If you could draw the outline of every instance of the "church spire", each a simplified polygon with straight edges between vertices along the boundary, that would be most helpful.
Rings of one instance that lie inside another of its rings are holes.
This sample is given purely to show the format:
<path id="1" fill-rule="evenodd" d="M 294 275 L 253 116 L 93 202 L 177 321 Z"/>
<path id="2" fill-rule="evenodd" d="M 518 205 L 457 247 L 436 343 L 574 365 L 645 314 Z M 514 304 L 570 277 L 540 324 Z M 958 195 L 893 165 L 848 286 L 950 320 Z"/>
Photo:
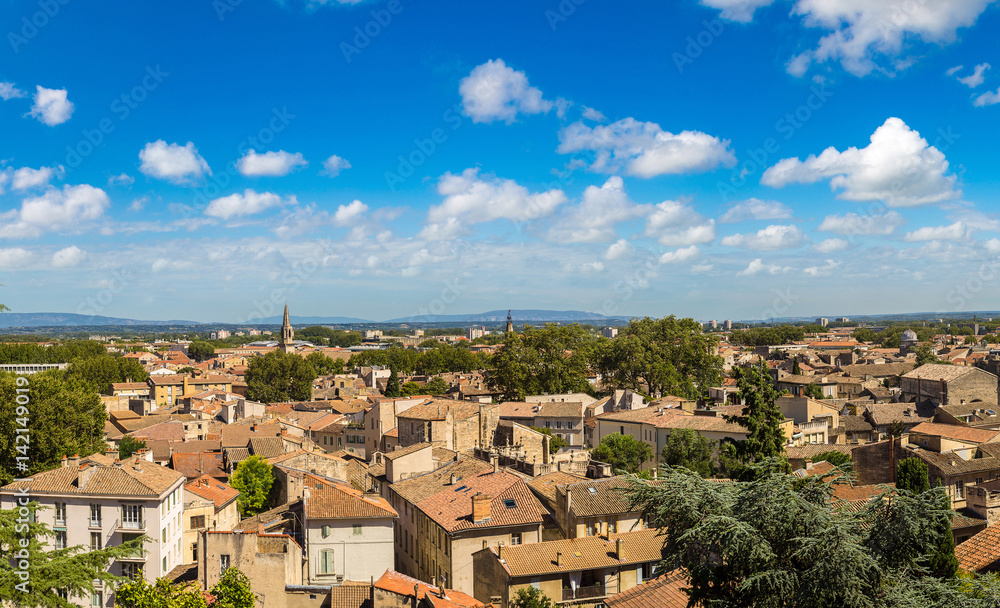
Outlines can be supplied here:
<path id="1" fill-rule="evenodd" d="M 294 353 L 295 348 L 293 341 L 294 332 L 290 322 L 288 307 L 286 302 L 284 309 L 284 313 L 280 338 L 279 349 L 286 353 Z"/>
<path id="2" fill-rule="evenodd" d="M 510 333 L 514 331 L 511 312 L 509 309 L 508 312 L 506 327 L 506 333 Z"/>

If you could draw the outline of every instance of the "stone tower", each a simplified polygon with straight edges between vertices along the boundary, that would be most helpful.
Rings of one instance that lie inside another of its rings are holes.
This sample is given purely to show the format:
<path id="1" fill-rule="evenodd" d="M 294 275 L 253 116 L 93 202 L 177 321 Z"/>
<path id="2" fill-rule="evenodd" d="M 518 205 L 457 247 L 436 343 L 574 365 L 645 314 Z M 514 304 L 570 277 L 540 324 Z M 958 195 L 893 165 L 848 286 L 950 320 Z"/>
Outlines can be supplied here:
<path id="1" fill-rule="evenodd" d="M 508 313 L 506 325 L 506 333 L 510 333 L 514 331 L 511 313 L 509 309 Z"/>
<path id="2" fill-rule="evenodd" d="M 293 341 L 294 332 L 290 322 L 288 307 L 286 303 L 284 310 L 284 314 L 279 345 L 279 349 L 286 353 L 294 353 L 295 349 Z"/>

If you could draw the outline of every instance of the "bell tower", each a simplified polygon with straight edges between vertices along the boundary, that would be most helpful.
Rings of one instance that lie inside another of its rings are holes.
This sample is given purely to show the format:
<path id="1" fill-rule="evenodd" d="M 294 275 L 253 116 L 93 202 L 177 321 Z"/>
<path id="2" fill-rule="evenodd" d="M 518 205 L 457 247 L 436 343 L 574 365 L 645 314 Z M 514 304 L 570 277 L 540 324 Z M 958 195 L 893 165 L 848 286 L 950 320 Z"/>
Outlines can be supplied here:
<path id="1" fill-rule="evenodd" d="M 295 348 L 293 341 L 294 332 L 290 322 L 288 307 L 287 303 L 284 308 L 284 314 L 279 345 L 280 350 L 286 353 L 294 353 Z"/>

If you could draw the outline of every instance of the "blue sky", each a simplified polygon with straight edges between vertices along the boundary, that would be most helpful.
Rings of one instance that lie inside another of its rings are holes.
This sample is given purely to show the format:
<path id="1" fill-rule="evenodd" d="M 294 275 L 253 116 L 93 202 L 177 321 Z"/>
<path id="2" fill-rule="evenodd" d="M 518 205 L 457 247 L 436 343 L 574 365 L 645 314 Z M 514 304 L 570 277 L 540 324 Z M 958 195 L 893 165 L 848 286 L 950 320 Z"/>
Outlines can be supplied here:
<path id="1" fill-rule="evenodd" d="M 671 3 L 602 3 L 591 0 L 461 3 L 223 0 L 97 8 L 73 1 L 7 2 L 0 80 L 0 300 L 18 312 L 76 312 L 138 318 L 236 322 L 272 314 L 288 301 L 297 315 L 351 316 L 378 320 L 414 314 L 455 314 L 505 308 L 577 309 L 616 315 L 683 315 L 699 319 L 997 309 L 1000 248 L 995 144 L 1000 126 L 1000 66 L 995 39 L 1000 12 L 990 0 L 917 0 L 885 4 L 859 0 L 683 0 Z"/>

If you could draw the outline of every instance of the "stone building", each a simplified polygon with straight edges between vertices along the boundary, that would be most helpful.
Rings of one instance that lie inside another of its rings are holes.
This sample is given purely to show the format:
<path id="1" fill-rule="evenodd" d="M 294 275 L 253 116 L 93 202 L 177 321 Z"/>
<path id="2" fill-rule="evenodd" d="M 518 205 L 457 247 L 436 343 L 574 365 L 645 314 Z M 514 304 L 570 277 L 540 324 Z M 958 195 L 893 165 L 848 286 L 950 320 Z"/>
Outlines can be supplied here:
<path id="1" fill-rule="evenodd" d="M 928 401 L 935 405 L 958 405 L 976 402 L 996 403 L 998 396 L 998 379 L 996 375 L 975 367 L 938 364 L 925 364 L 901 376 L 901 401 L 922 403 Z"/>

